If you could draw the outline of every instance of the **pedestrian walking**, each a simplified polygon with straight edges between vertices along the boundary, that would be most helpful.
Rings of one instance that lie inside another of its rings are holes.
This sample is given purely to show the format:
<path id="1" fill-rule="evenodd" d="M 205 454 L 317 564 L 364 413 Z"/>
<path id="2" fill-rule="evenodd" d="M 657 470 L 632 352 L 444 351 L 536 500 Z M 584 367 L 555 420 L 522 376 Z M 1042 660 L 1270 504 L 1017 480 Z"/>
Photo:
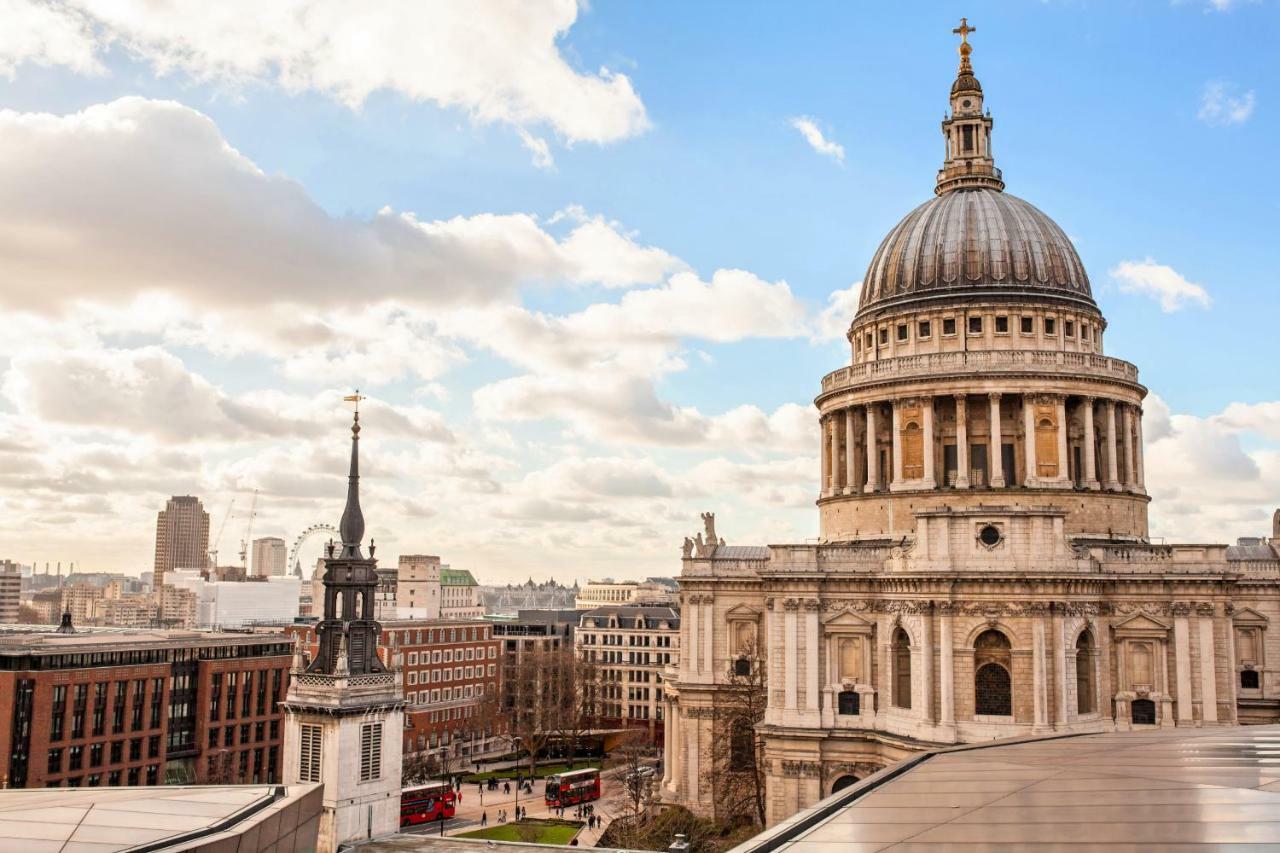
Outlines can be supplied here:
<path id="1" fill-rule="evenodd" d="M 487 826 L 487 811 L 482 813 L 481 821 L 480 823 L 482 827 Z"/>

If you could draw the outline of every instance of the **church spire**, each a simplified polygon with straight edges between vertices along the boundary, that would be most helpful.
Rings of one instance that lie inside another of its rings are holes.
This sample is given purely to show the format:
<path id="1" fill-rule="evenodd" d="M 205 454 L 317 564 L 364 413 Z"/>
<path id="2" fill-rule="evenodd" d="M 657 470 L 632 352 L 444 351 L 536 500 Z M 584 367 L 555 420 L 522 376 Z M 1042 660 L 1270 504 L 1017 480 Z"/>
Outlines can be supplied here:
<path id="1" fill-rule="evenodd" d="M 973 50 L 967 36 L 977 29 L 969 25 L 966 18 L 962 18 L 960 26 L 951 31 L 962 38 L 958 49 L 960 63 L 950 96 L 951 111 L 941 124 L 947 150 L 943 168 L 939 170 L 935 192 L 938 196 L 949 191 L 967 189 L 991 189 L 999 191 L 1004 188 L 1000 170 L 995 167 L 991 147 L 991 132 L 993 121 L 988 113 L 983 112 L 983 89 L 974 74 L 970 57 Z"/>
<path id="2" fill-rule="evenodd" d="M 342 544 L 342 557 L 347 558 L 362 559 L 360 547 L 364 531 L 364 520 L 359 501 L 359 485 L 358 444 L 360 431 L 358 405 L 363 398 L 358 392 L 343 398 L 347 401 L 356 402 L 356 407 L 352 428 L 352 438 L 348 488 L 346 505 L 341 518 L 339 528 Z"/>

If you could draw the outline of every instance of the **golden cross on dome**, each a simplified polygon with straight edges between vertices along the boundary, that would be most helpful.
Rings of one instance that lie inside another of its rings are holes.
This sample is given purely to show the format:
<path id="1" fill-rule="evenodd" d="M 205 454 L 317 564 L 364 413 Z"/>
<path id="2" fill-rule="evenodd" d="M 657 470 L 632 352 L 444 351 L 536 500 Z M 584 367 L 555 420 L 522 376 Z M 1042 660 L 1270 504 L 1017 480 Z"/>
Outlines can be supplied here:
<path id="1" fill-rule="evenodd" d="M 952 33 L 961 35 L 962 40 L 962 44 L 968 45 L 967 35 L 972 32 L 976 32 L 976 27 L 970 27 L 967 23 L 967 18 L 962 17 L 960 27 L 952 29 Z"/>

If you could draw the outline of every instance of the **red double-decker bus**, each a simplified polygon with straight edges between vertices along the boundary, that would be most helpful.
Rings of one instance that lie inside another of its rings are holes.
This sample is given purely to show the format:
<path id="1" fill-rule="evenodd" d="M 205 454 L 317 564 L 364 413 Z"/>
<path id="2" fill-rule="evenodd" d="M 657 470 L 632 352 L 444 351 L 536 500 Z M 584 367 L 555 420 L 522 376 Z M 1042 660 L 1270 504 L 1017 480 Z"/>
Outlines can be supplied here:
<path id="1" fill-rule="evenodd" d="M 456 796 L 448 782 L 442 781 L 434 781 L 402 790 L 400 826 L 405 826 L 454 817 Z"/>
<path id="2" fill-rule="evenodd" d="M 587 768 L 580 770 L 567 772 L 545 777 L 545 804 L 550 807 L 570 806 L 599 799 L 601 795 L 601 781 L 599 768 Z"/>

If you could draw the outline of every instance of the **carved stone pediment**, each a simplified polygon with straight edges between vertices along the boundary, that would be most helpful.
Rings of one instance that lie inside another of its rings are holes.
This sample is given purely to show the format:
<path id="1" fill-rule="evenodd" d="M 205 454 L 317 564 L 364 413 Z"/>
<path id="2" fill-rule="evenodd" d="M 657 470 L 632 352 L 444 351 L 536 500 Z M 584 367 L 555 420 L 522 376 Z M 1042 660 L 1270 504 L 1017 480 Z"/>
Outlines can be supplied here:
<path id="1" fill-rule="evenodd" d="M 1139 612 L 1112 626 L 1117 637 L 1165 637 L 1171 627 L 1167 624 L 1143 612 Z"/>
<path id="2" fill-rule="evenodd" d="M 870 633 L 874 627 L 874 623 L 867 620 L 852 611 L 844 610 L 827 617 L 823 622 L 823 627 L 827 633 Z"/>
<path id="3" fill-rule="evenodd" d="M 1243 607 L 1232 613 L 1233 622 L 1238 625 L 1255 625 L 1264 626 L 1269 623 L 1268 617 L 1251 608 Z"/>
<path id="4" fill-rule="evenodd" d="M 757 621 L 762 614 L 761 610 L 749 606 L 745 604 L 738 604 L 726 611 L 723 617 L 730 621 Z"/>

